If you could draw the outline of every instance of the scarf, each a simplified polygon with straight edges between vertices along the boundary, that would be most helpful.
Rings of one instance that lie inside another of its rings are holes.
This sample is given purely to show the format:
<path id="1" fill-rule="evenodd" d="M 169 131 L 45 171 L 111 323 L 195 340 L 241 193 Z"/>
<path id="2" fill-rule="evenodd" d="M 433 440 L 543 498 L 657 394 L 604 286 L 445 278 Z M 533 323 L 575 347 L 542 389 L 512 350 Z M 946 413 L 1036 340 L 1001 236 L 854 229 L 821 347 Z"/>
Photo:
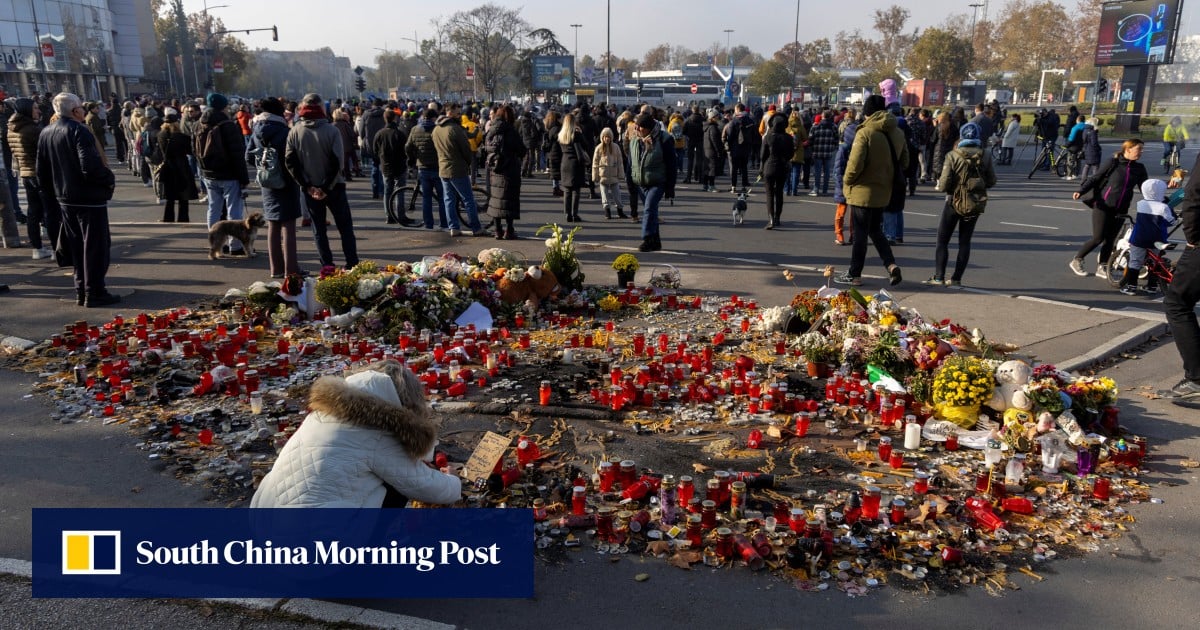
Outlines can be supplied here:
<path id="1" fill-rule="evenodd" d="M 299 107 L 298 114 L 302 119 L 309 120 L 317 120 L 326 118 L 325 112 L 323 106 L 319 104 L 304 104 Z"/>

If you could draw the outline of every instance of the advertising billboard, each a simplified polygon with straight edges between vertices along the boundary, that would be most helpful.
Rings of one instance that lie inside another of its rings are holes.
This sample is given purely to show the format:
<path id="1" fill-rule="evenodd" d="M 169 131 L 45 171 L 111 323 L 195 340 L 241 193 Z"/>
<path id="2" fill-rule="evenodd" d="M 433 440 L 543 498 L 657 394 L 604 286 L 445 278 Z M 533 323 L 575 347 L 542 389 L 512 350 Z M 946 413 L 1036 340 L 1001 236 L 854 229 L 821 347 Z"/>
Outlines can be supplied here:
<path id="1" fill-rule="evenodd" d="M 532 62 L 533 89 L 538 90 L 558 90 L 571 89 L 573 82 L 572 70 L 573 66 L 573 56 L 533 56 Z"/>
<path id="2" fill-rule="evenodd" d="M 1173 61 L 1183 0 L 1120 0 L 1103 4 L 1095 57 L 1095 66 L 1117 66 L 1169 64 Z"/>

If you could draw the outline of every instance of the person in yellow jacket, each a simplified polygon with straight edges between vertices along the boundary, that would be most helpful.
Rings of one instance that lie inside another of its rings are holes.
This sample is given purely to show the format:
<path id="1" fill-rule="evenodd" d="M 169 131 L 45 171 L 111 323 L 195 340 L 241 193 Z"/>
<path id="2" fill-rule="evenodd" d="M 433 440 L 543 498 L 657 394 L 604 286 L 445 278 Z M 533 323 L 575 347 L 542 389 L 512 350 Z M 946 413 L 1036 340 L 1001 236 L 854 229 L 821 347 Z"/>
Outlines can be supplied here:
<path id="1" fill-rule="evenodd" d="M 472 155 L 470 169 L 470 175 L 472 186 L 476 183 L 479 158 L 479 149 L 483 142 L 484 136 L 478 123 L 479 119 L 479 113 L 473 108 L 468 107 L 464 109 L 461 118 L 462 127 L 466 133 Z"/>
<path id="2" fill-rule="evenodd" d="M 1165 128 L 1163 134 L 1163 141 L 1164 151 L 1162 159 L 1160 163 L 1164 168 L 1164 174 L 1170 174 L 1173 167 L 1169 162 L 1169 159 L 1176 146 L 1181 154 L 1189 137 L 1188 133 L 1179 116 L 1173 117 Z"/>
<path id="3" fill-rule="evenodd" d="M 676 156 L 677 175 L 684 173 L 684 165 L 687 149 L 687 141 L 683 132 L 684 124 L 684 120 L 683 115 L 679 112 L 673 112 L 670 117 L 667 126 L 667 131 L 673 139 Z"/>

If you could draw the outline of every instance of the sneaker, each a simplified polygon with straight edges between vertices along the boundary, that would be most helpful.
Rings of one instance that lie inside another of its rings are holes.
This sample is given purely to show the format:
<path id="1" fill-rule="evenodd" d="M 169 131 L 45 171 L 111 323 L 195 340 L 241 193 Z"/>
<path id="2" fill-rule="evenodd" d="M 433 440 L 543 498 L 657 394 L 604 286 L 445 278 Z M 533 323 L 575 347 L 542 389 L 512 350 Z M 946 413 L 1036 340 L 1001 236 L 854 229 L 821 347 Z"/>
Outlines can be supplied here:
<path id="1" fill-rule="evenodd" d="M 490 233 L 486 229 L 480 228 L 482 229 L 472 231 L 470 236 L 476 237 L 480 237 L 488 235 Z"/>
<path id="2" fill-rule="evenodd" d="M 835 283 L 856 286 L 861 286 L 862 282 L 860 277 L 851 277 L 848 272 L 844 272 L 836 276 L 832 279 Z"/>
<path id="3" fill-rule="evenodd" d="M 835 239 L 834 243 L 838 246 L 843 246 L 847 245 L 847 242 L 841 239 Z"/>
<path id="4" fill-rule="evenodd" d="M 462 231 L 459 229 L 450 229 L 449 232 L 449 236 L 453 237 L 457 237 L 462 236 Z"/>
<path id="5" fill-rule="evenodd" d="M 1161 397 L 1165 398 L 1186 399 L 1193 399 L 1200 398 L 1200 382 L 1195 381 L 1185 378 L 1168 390 L 1160 390 L 1156 393 Z"/>
<path id="6" fill-rule="evenodd" d="M 1070 270 L 1077 276 L 1083 277 L 1088 275 L 1083 268 L 1083 260 L 1079 258 L 1073 258 L 1068 265 Z"/>
<path id="7" fill-rule="evenodd" d="M 922 281 L 922 284 L 930 286 L 945 286 L 945 281 L 935 276 Z"/>
<path id="8" fill-rule="evenodd" d="M 1138 291 L 1136 287 L 1132 285 L 1123 285 L 1119 290 L 1121 294 L 1133 296 L 1138 294 Z"/>
<path id="9" fill-rule="evenodd" d="M 1108 266 L 1103 264 L 1098 266 L 1095 272 L 1095 276 L 1099 278 L 1107 280 L 1108 278 Z"/>
<path id="10" fill-rule="evenodd" d="M 818 192 L 814 190 L 810 190 L 812 191 L 808 192 L 808 196 L 812 197 L 816 197 L 818 196 Z"/>
<path id="11" fill-rule="evenodd" d="M 945 282 L 945 286 L 954 287 L 961 287 L 961 281 L 959 280 L 950 279 Z"/>
<path id="12" fill-rule="evenodd" d="M 901 268 L 897 265 L 893 264 L 891 268 L 888 270 L 889 282 L 891 286 L 896 286 L 902 282 Z"/>
<path id="13" fill-rule="evenodd" d="M 40 247 L 42 248 L 32 250 L 32 260 L 40 260 L 50 258 L 54 256 L 54 252 L 50 248 L 46 247 Z"/>

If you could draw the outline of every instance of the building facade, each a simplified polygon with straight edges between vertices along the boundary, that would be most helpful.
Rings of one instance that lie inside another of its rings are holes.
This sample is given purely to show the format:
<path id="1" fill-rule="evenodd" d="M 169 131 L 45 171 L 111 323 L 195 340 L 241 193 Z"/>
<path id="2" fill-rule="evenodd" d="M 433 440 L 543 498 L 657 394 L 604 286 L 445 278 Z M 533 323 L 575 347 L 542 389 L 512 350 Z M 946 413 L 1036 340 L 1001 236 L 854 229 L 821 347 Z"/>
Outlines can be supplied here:
<path id="1" fill-rule="evenodd" d="M 112 94 L 127 95 L 144 74 L 143 59 L 145 43 L 153 44 L 152 21 L 150 14 L 150 0 L 0 0 L 0 90 L 9 96 L 68 91 L 90 100 L 106 99 Z"/>

